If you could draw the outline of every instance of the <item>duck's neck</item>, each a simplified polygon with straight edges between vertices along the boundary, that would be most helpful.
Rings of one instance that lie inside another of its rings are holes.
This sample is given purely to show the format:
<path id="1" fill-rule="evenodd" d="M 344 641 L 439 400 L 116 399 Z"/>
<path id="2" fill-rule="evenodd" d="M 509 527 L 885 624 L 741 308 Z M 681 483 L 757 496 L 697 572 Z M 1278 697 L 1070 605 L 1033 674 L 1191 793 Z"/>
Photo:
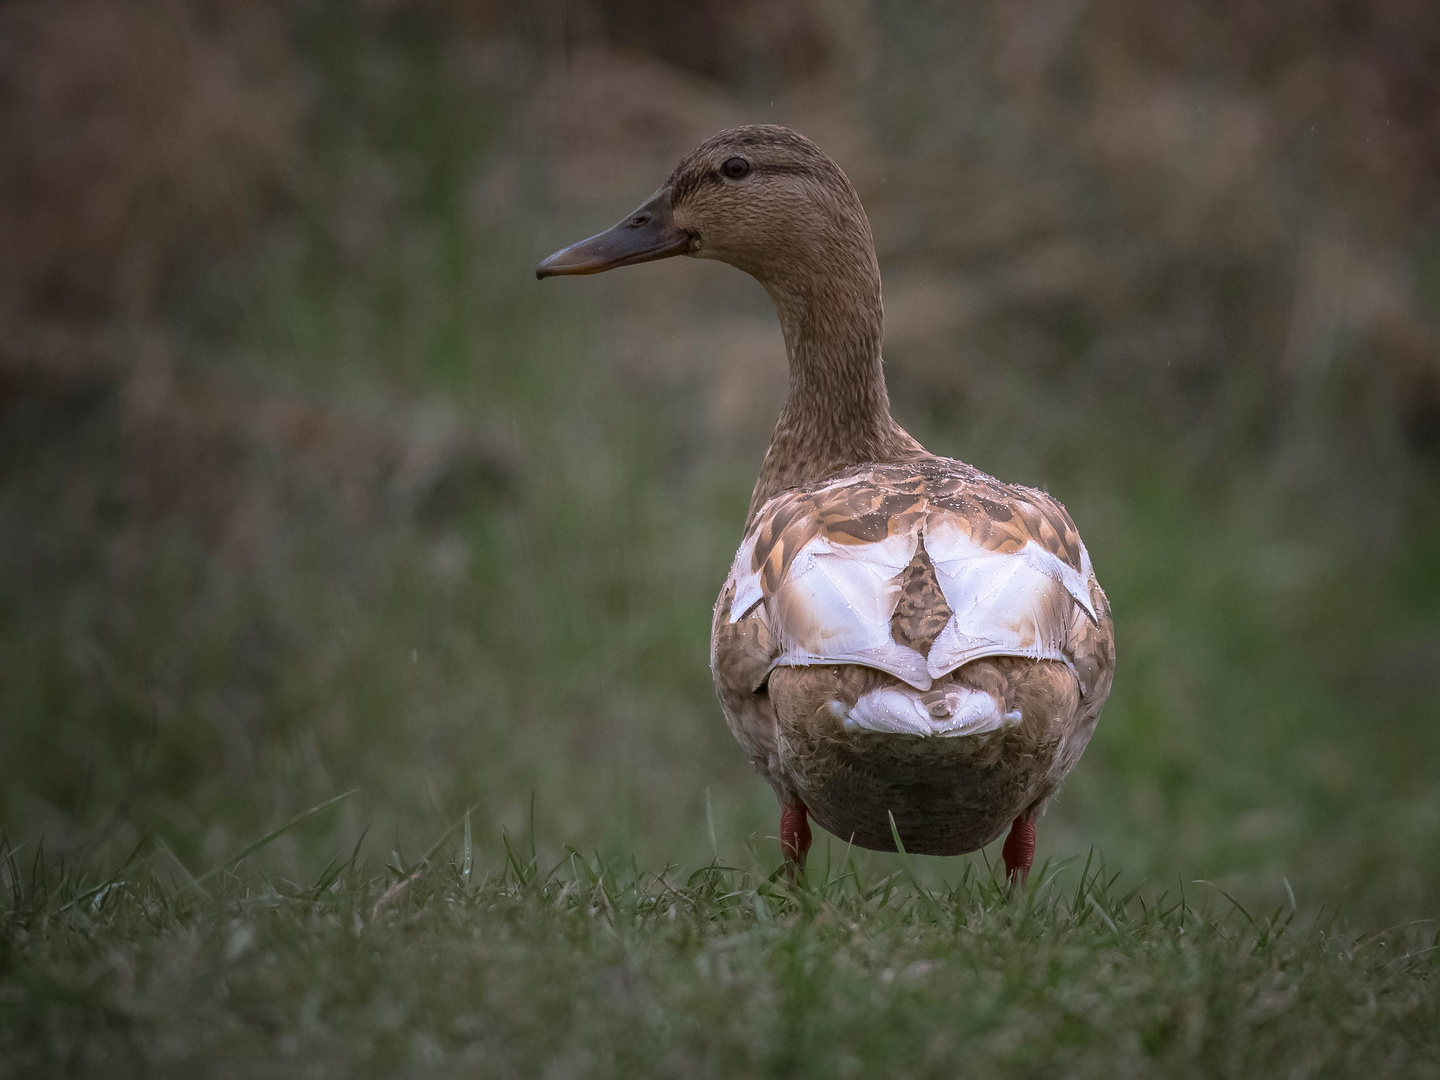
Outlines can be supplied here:
<path id="1" fill-rule="evenodd" d="M 851 261 L 852 273 L 807 275 L 797 280 L 763 281 L 776 305 L 786 344 L 789 366 L 789 390 L 752 496 L 748 520 L 752 520 L 762 505 L 780 491 L 829 478 L 853 465 L 914 460 L 926 451 L 892 419 L 881 359 L 882 316 L 879 276 L 872 251 L 866 244 L 868 259 Z"/>

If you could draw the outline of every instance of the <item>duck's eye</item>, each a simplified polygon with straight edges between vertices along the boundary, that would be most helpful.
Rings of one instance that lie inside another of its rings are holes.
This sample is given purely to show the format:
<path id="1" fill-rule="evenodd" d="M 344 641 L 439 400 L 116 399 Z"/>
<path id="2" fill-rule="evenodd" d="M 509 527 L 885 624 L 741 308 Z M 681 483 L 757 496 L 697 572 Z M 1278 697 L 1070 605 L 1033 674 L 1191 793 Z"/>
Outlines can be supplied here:
<path id="1" fill-rule="evenodd" d="M 751 170 L 750 163 L 745 159 L 740 157 L 734 157 L 724 162 L 721 168 L 724 175 L 732 179 L 740 179 L 748 175 Z"/>

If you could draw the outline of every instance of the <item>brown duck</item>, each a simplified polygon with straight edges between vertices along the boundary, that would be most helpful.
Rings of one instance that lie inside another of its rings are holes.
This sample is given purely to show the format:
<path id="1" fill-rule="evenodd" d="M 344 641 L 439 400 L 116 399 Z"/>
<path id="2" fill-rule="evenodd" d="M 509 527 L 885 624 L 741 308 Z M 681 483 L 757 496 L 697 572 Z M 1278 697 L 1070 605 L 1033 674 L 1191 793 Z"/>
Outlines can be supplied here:
<path id="1" fill-rule="evenodd" d="M 1008 875 L 1025 879 L 1034 856 L 1034 822 L 1085 749 L 1111 686 L 1114 660 L 1111 612 L 1069 513 L 1047 493 L 998 481 L 963 463 L 930 454 L 892 419 L 882 370 L 880 277 L 867 216 L 844 172 L 809 140 L 783 127 L 764 125 L 722 131 L 685 156 L 659 191 L 616 227 L 546 258 L 536 276 L 587 274 L 682 254 L 720 260 L 751 274 L 767 289 L 778 311 L 789 358 L 789 391 L 753 493 L 740 549 L 714 609 L 711 654 L 714 682 L 731 730 L 781 801 L 781 846 L 791 868 L 803 864 L 811 839 L 806 813 L 838 837 L 875 850 L 893 850 L 895 832 L 909 852 L 949 856 L 977 850 L 1012 825 L 1002 852 Z"/>

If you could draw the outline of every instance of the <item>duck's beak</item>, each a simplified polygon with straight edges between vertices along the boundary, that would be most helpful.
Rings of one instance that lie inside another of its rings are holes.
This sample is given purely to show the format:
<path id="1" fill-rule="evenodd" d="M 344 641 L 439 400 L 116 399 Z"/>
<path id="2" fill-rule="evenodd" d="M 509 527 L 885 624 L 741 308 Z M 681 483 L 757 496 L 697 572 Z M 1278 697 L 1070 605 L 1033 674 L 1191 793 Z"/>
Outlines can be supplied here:
<path id="1" fill-rule="evenodd" d="M 625 219 L 606 231 L 554 253 L 539 264 L 535 275 L 541 279 L 549 276 L 594 274 L 618 267 L 684 254 L 692 249 L 694 238 L 687 232 L 675 226 L 668 194 L 662 189 Z"/>

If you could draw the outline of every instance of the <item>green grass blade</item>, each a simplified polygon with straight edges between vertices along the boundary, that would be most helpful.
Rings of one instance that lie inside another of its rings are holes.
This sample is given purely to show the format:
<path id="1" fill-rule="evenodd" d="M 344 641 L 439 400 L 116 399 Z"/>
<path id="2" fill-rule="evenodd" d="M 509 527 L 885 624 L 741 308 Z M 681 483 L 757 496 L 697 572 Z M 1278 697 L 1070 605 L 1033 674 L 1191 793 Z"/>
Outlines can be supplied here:
<path id="1" fill-rule="evenodd" d="M 932 916 L 938 919 L 940 910 L 938 902 L 930 892 L 919 880 L 915 874 L 908 853 L 905 849 L 899 834 L 897 825 L 892 812 L 887 811 L 891 833 L 906 876 L 912 887 L 924 901 Z"/>
<path id="2" fill-rule="evenodd" d="M 67 910 L 84 902 L 115 885 L 133 862 L 151 833 L 148 827 L 142 834 L 130 852 L 120 866 L 108 880 L 73 898 L 60 908 L 61 912 Z"/>
<path id="3" fill-rule="evenodd" d="M 464 817 L 463 850 L 463 859 L 461 871 L 462 882 L 468 891 L 470 885 L 473 865 L 472 851 L 471 813 L 467 807 Z"/>
<path id="4" fill-rule="evenodd" d="M 241 861 L 267 846 L 278 838 L 304 822 L 358 793 L 362 790 L 358 786 L 298 813 L 276 828 L 247 846 L 230 859 L 193 879 L 196 885 L 222 872 L 234 869 Z"/>
<path id="5" fill-rule="evenodd" d="M 1218 891 L 1244 918 L 1251 927 L 1258 933 L 1262 933 L 1261 929 L 1255 920 L 1244 906 L 1229 892 L 1214 882 L 1202 879 L 1194 879 L 1192 883 L 1206 885 Z"/>

